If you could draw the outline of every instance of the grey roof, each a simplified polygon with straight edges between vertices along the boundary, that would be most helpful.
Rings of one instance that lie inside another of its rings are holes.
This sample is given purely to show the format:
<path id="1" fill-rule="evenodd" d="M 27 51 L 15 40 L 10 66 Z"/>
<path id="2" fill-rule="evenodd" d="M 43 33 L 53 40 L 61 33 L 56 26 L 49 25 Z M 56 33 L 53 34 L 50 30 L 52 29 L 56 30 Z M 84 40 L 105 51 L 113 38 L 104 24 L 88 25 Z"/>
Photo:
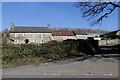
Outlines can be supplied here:
<path id="1" fill-rule="evenodd" d="M 87 35 L 87 33 L 84 33 L 80 31 L 74 31 L 73 29 L 73 32 L 77 35 Z"/>
<path id="2" fill-rule="evenodd" d="M 91 33 L 78 31 L 72 31 L 77 35 L 100 35 L 104 33 Z"/>
<path id="3" fill-rule="evenodd" d="M 89 35 L 102 35 L 104 33 L 86 33 Z"/>
<path id="4" fill-rule="evenodd" d="M 51 33 L 51 29 L 47 27 L 28 27 L 18 26 L 14 26 L 14 28 L 9 32 L 14 33 Z"/>
<path id="5" fill-rule="evenodd" d="M 113 35 L 117 35 L 117 34 L 120 30 L 115 30 L 117 31 L 112 31 L 108 33 L 102 35 L 110 36 Z"/>

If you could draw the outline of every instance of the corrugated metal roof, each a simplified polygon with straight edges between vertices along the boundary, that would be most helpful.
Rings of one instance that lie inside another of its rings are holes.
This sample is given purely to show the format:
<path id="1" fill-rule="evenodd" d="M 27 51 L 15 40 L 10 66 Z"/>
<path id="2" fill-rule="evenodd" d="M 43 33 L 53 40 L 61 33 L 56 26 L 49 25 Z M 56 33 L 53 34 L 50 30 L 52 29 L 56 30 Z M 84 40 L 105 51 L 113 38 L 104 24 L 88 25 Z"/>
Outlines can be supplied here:
<path id="1" fill-rule="evenodd" d="M 9 32 L 14 33 L 51 33 L 51 29 L 47 27 L 28 27 L 18 26 L 14 26 L 14 28 Z"/>
<path id="2" fill-rule="evenodd" d="M 71 31 L 52 31 L 52 35 L 55 36 L 75 36 L 75 34 Z"/>

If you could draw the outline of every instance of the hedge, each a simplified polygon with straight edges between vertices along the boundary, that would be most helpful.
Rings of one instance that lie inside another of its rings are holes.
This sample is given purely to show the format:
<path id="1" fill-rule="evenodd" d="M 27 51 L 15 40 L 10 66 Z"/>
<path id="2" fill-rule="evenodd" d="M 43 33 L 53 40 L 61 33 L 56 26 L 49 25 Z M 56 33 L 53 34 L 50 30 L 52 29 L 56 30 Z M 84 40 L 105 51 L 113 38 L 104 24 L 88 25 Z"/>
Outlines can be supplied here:
<path id="1" fill-rule="evenodd" d="M 74 41 L 76 42 L 71 41 L 57 42 L 53 43 L 52 41 L 52 43 L 36 44 L 4 44 L 2 48 L 2 55 L 3 63 L 2 61 L 3 67 L 6 67 L 22 65 L 34 63 L 46 62 L 50 61 L 61 60 L 69 58 L 82 56 L 84 55 L 93 54 L 99 49 L 96 43 L 92 41 L 86 42 L 88 41 L 82 40 L 78 40 L 80 41 Z"/>

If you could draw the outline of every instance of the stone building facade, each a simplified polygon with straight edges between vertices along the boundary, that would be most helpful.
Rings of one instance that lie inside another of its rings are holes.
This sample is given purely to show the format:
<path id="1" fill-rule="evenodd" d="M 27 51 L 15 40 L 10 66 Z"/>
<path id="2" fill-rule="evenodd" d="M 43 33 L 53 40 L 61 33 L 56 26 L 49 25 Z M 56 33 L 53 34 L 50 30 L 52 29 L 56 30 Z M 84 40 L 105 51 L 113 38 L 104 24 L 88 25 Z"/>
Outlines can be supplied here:
<path id="1" fill-rule="evenodd" d="M 83 33 L 79 31 L 72 31 L 75 33 L 76 37 L 76 39 L 87 39 L 88 38 L 88 34 L 87 33 Z"/>
<path id="2" fill-rule="evenodd" d="M 52 38 L 50 39 L 54 40 L 61 41 L 68 39 L 77 39 L 76 36 L 73 31 L 52 31 Z"/>
<path id="3" fill-rule="evenodd" d="M 51 40 L 52 32 L 51 34 L 51 29 L 49 27 L 50 27 L 48 24 L 48 27 L 30 27 L 28 26 L 29 27 L 19 26 L 15 26 L 12 24 L 13 25 L 10 31 L 10 38 L 12 41 L 10 42 L 18 44 L 25 43 L 46 43 L 50 41 Z"/>
<path id="4" fill-rule="evenodd" d="M 16 43 L 20 44 L 23 43 L 27 43 L 24 41 L 29 40 L 28 44 L 29 43 L 46 43 L 50 41 L 51 39 L 51 33 L 10 33 L 10 38 L 14 40 L 14 43 L 18 44 Z"/>
<path id="5" fill-rule="evenodd" d="M 79 39 L 87 39 L 88 37 L 88 35 L 76 35 L 76 38 Z"/>
<path id="6" fill-rule="evenodd" d="M 90 33 L 91 34 L 87 33 L 83 33 L 79 31 L 52 31 L 52 28 L 51 30 L 49 23 L 47 27 L 38 27 L 22 26 L 14 26 L 13 22 L 11 25 L 10 35 L 9 40 L 10 38 L 10 42 L 17 44 L 28 43 L 39 43 L 37 44 L 43 43 L 47 43 L 53 40 L 60 41 L 62 41 L 68 39 L 88 39 L 90 37 L 94 37 L 92 38 L 99 37 L 100 37 L 100 34 Z"/>

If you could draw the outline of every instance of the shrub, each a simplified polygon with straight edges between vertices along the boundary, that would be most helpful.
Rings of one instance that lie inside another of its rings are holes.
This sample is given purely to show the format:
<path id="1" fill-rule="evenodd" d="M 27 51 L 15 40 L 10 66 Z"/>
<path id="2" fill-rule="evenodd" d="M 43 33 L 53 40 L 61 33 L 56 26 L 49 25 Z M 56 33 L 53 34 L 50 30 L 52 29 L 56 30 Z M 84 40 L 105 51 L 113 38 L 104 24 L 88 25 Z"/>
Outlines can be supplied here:
<path id="1" fill-rule="evenodd" d="M 53 40 L 48 43 L 57 43 L 59 41 L 55 40 Z"/>
<path id="2" fill-rule="evenodd" d="M 7 44 L 3 45 L 2 50 L 2 56 L 3 62 L 3 66 L 9 66 L 22 65 L 27 64 L 40 62 L 44 62 L 58 60 L 69 58 L 73 57 L 80 56 L 88 54 L 92 54 L 96 52 L 97 48 L 96 46 L 98 45 L 92 43 L 92 41 L 88 41 L 88 42 L 84 40 L 71 40 L 73 41 L 63 42 L 48 43 L 42 44 Z"/>

